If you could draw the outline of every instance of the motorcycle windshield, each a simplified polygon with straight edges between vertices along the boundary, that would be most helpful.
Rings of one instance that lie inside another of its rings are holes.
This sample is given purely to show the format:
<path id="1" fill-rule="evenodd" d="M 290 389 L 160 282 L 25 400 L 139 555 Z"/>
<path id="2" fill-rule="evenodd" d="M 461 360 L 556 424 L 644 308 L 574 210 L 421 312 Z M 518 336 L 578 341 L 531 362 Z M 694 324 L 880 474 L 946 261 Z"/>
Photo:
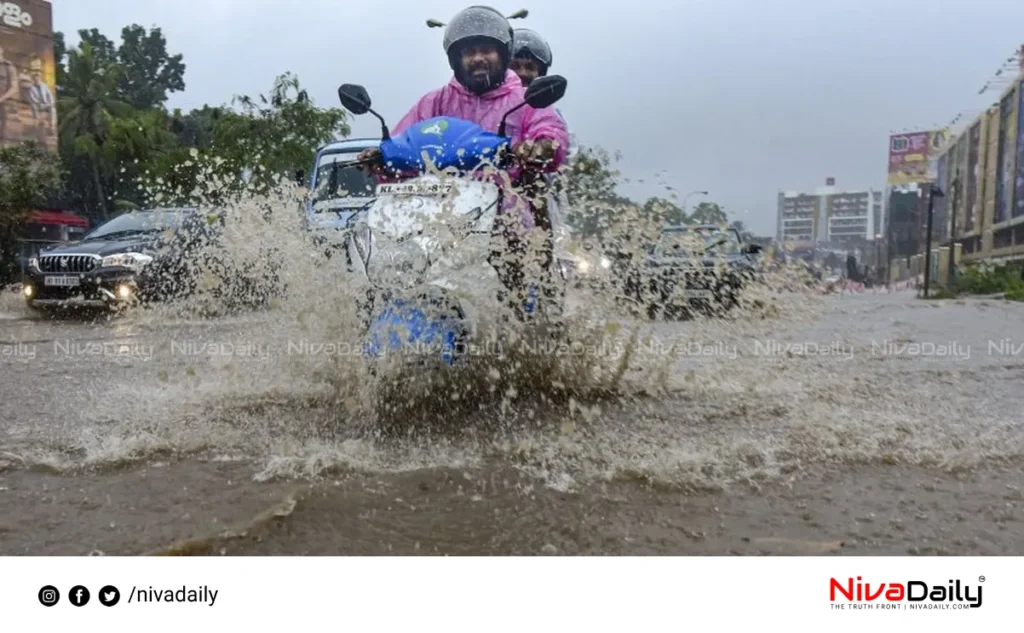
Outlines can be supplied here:
<path id="1" fill-rule="evenodd" d="M 487 131 L 475 123 L 452 117 L 435 117 L 409 127 L 405 132 L 381 143 L 380 148 L 384 164 L 393 169 L 403 172 L 413 171 L 420 172 L 427 171 L 427 159 L 438 169 L 443 170 L 454 167 L 462 171 L 474 170 L 484 162 L 493 163 L 498 152 L 509 145 L 510 139 Z"/>

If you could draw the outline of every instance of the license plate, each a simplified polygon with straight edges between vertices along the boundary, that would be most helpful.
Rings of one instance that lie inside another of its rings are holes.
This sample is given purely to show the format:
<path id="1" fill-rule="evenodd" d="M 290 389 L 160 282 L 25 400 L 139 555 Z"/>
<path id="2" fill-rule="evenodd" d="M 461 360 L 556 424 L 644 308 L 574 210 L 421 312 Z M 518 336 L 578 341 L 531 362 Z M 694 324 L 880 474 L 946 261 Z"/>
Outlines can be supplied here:
<path id="1" fill-rule="evenodd" d="M 377 195 L 399 195 L 422 196 L 443 196 L 449 194 L 453 188 L 453 183 L 386 183 L 378 185 L 377 191 Z"/>
<path id="2" fill-rule="evenodd" d="M 45 286 L 68 287 L 74 287 L 80 285 L 80 279 L 78 276 L 67 275 L 63 276 L 49 276 L 45 277 L 44 284 Z"/>
<path id="3" fill-rule="evenodd" d="M 688 289 L 683 291 L 683 295 L 688 298 L 709 299 L 712 297 L 712 292 L 709 290 L 697 289 Z"/>

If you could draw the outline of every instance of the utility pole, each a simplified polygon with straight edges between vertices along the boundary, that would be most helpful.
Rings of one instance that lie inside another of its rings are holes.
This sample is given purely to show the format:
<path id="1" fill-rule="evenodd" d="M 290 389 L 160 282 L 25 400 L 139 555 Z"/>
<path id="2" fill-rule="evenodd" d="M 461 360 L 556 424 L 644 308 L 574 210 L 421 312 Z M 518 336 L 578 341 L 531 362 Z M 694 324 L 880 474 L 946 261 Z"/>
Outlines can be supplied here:
<path id="1" fill-rule="evenodd" d="M 924 289 L 923 294 L 924 298 L 928 297 L 929 286 L 930 282 L 931 253 L 934 201 L 936 197 L 945 197 L 943 191 L 932 183 L 929 183 L 929 198 L 926 237 L 926 245 L 924 279 Z"/>

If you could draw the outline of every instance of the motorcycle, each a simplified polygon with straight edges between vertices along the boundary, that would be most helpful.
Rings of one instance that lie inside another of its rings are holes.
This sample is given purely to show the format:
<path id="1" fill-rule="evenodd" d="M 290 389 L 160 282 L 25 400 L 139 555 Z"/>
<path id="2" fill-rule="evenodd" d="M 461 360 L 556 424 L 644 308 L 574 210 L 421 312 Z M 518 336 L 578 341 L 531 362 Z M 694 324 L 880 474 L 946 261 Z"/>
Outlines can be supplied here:
<path id="1" fill-rule="evenodd" d="M 488 163 L 498 170 L 510 165 L 511 139 L 505 135 L 507 116 L 526 105 L 539 109 L 553 105 L 563 96 L 568 82 L 558 75 L 536 79 L 526 92 L 525 101 L 505 113 L 496 135 L 470 122 L 451 117 L 437 117 L 418 123 L 396 137 L 391 137 L 384 119 L 372 110 L 370 97 L 363 86 L 344 84 L 337 90 L 343 106 L 357 116 L 369 112 L 381 122 L 380 163 L 398 178 L 378 185 L 373 204 L 353 218 L 346 242 L 348 257 L 356 272 L 370 283 L 369 302 L 366 308 L 364 357 L 377 358 L 393 353 L 412 355 L 425 363 L 438 358 L 449 367 L 464 359 L 483 332 L 483 325 L 509 293 L 509 284 L 502 278 L 497 261 L 508 243 L 499 226 L 504 215 L 506 190 L 490 178 Z M 517 297 L 520 321 L 537 315 L 547 298 L 537 285 L 527 283 L 528 294 Z"/>

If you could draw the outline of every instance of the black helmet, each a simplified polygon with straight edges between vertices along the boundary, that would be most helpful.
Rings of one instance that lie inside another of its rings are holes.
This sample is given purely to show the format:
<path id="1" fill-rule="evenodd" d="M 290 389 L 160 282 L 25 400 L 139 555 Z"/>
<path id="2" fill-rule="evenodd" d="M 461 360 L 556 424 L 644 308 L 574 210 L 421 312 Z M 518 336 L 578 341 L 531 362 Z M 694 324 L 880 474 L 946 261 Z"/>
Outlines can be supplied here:
<path id="1" fill-rule="evenodd" d="M 458 45 L 468 39 L 483 38 L 495 41 L 504 63 L 507 67 L 512 55 L 513 30 L 505 16 L 491 6 L 475 5 L 461 11 L 447 24 L 443 40 L 443 45 L 453 70 L 458 70 Z"/>
<path id="2" fill-rule="evenodd" d="M 552 63 L 552 54 L 551 49 L 546 40 L 537 33 L 529 29 L 521 28 L 514 30 L 513 47 L 513 57 L 531 56 L 541 64 L 541 76 L 546 75 Z"/>

